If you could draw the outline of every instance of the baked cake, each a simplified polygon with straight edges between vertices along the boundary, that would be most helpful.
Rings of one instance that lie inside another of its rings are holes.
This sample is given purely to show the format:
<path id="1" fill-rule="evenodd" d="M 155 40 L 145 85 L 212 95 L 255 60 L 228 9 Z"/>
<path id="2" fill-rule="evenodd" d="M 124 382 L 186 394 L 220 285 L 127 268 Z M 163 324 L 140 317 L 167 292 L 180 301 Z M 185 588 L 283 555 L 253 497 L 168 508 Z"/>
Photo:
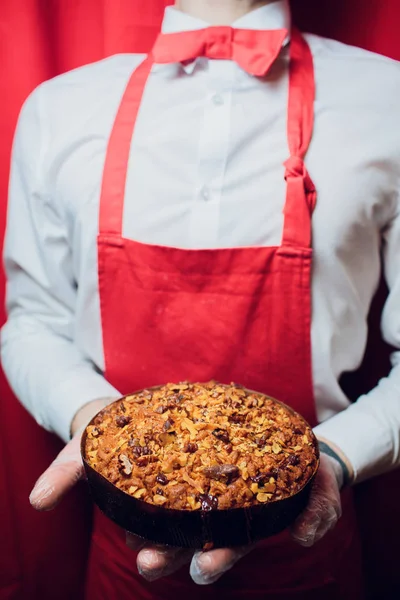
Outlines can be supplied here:
<path id="1" fill-rule="evenodd" d="M 164 508 L 191 511 L 201 510 L 206 511 L 249 507 L 274 502 L 294 495 L 305 487 L 317 470 L 319 453 L 316 439 L 311 429 L 302 417 L 284 405 L 268 397 L 233 384 L 227 385 L 212 382 L 205 384 L 193 383 L 171 384 L 133 394 L 115 402 L 99 413 L 87 428 L 85 457 L 90 466 L 113 484 L 136 499 Z"/>

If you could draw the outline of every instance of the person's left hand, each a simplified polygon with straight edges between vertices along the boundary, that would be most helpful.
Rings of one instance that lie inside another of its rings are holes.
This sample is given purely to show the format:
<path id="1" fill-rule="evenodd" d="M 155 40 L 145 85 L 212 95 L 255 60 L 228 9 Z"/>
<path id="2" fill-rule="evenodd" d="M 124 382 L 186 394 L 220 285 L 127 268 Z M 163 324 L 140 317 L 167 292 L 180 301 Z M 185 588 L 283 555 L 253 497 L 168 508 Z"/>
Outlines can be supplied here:
<path id="1" fill-rule="evenodd" d="M 175 550 L 172 557 L 171 550 L 146 545 L 140 549 L 144 542 L 138 543 L 138 539 L 128 534 L 127 543 L 132 549 L 140 550 L 137 560 L 139 571 L 145 578 L 151 581 L 166 576 L 191 560 L 190 571 L 191 576 L 195 583 L 202 585 L 212 584 L 235 565 L 240 559 L 253 550 L 257 552 L 257 547 L 253 546 L 231 549 L 218 549 L 207 552 L 196 552 L 193 557 L 190 551 L 179 549 Z M 296 542 L 307 547 L 312 546 L 324 537 L 326 533 L 334 527 L 341 515 L 341 508 L 340 489 L 343 483 L 343 474 L 340 464 L 329 456 L 322 454 L 319 470 L 317 474 L 307 507 L 290 529 L 291 535 Z"/>

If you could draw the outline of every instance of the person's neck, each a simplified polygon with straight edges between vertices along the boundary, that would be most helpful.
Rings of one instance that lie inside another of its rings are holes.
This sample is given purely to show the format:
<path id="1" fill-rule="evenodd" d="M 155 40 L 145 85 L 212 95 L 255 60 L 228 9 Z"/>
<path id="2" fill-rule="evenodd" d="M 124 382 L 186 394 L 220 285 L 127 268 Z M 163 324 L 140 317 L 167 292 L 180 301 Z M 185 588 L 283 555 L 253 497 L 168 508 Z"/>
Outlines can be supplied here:
<path id="1" fill-rule="evenodd" d="M 269 4 L 277 0 L 175 0 L 175 6 L 176 8 L 194 17 L 205 21 L 213 25 L 230 25 L 238 19 L 251 11 L 264 5 Z"/>

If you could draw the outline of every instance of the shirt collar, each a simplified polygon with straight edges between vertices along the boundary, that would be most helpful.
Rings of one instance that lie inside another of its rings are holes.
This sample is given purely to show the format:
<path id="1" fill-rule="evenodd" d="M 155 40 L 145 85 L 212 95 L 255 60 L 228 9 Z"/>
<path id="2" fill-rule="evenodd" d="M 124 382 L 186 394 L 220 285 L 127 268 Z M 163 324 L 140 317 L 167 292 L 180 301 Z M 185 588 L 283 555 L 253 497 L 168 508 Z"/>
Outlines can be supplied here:
<path id="1" fill-rule="evenodd" d="M 232 28 L 241 29 L 266 30 L 286 29 L 290 32 L 291 24 L 291 14 L 289 0 L 276 0 L 276 1 L 254 10 L 241 17 L 232 24 Z M 162 33 L 177 33 L 185 31 L 191 31 L 203 29 L 209 27 L 209 23 L 189 15 L 169 5 L 165 10 L 162 26 Z M 184 66 L 184 70 L 189 74 L 193 71 L 195 62 Z M 284 41 L 284 47 L 289 43 L 289 37 Z"/>
<path id="2" fill-rule="evenodd" d="M 235 21 L 232 25 L 233 28 L 260 30 L 290 29 L 291 25 L 291 16 L 289 0 L 278 0 L 252 11 Z M 209 23 L 189 15 L 169 5 L 165 10 L 162 28 L 162 33 L 178 33 L 184 31 L 197 30 L 209 27 Z"/>

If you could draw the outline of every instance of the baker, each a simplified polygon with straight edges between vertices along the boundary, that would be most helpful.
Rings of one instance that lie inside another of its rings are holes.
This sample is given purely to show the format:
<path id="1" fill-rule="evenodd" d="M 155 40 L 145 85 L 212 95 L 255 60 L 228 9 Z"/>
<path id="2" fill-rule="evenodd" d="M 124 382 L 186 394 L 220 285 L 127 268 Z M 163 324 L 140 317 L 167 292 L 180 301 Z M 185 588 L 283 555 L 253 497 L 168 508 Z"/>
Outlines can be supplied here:
<path id="1" fill-rule="evenodd" d="M 383 314 L 382 330 L 385 340 L 400 349 L 400 102 L 400 68 L 397 63 L 368 52 L 298 32 L 292 25 L 288 1 L 214 0 L 181 0 L 165 11 L 162 31 L 149 55 L 118 55 L 71 72 L 41 85 L 27 100 L 20 115 L 13 151 L 5 258 L 8 280 L 7 296 L 8 320 L 2 332 L 2 361 L 9 380 L 18 397 L 43 427 L 58 434 L 66 443 L 65 449 L 37 482 L 30 500 L 39 511 L 53 508 L 82 475 L 78 436 L 90 418 L 109 401 L 137 389 L 178 380 L 237 382 L 279 398 L 300 411 L 315 428 L 322 450 L 321 466 L 308 508 L 288 532 L 253 548 L 225 549 L 202 553 L 156 547 L 128 535 L 96 512 L 86 594 L 89 600 L 205 598 L 250 599 L 353 599 L 363 598 L 359 541 L 352 499 L 352 485 L 398 466 L 400 459 L 400 352 L 393 354 L 393 371 L 374 389 L 351 405 L 339 383 L 342 374 L 356 370 L 362 360 L 368 331 L 367 315 L 383 266 L 390 292 Z"/>

